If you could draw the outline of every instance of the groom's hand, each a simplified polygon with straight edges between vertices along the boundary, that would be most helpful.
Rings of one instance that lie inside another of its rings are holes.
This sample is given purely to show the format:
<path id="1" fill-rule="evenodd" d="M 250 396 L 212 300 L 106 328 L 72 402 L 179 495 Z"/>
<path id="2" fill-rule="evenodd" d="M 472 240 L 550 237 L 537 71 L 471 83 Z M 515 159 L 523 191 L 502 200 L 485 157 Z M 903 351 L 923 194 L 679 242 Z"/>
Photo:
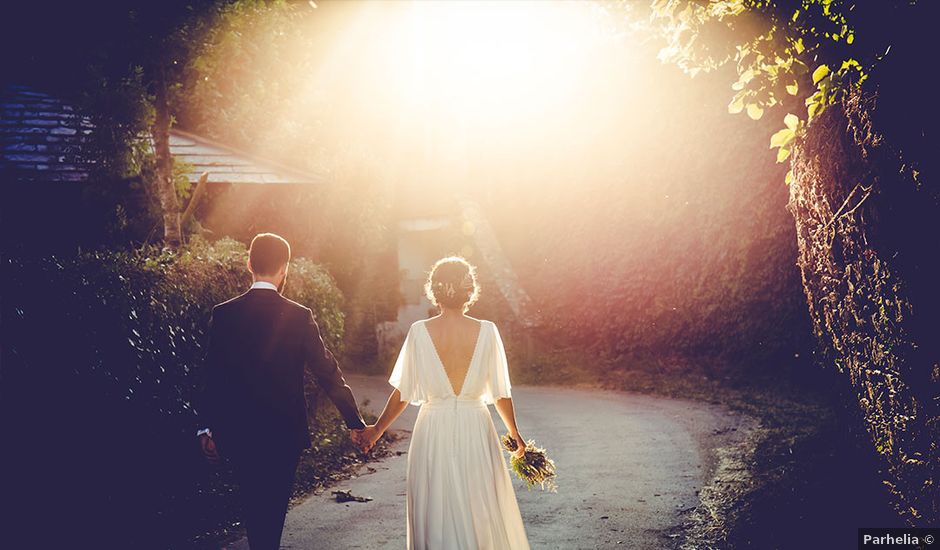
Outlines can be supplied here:
<path id="1" fill-rule="evenodd" d="M 353 430 L 350 436 L 361 452 L 368 453 L 375 445 L 375 441 L 372 440 L 371 435 L 371 431 L 375 429 L 371 426 L 366 426 L 366 428 L 362 430 Z"/>
<path id="2" fill-rule="evenodd" d="M 211 464 L 217 464 L 222 460 L 219 454 L 215 443 L 211 437 L 207 434 L 203 434 L 199 436 L 200 438 L 200 443 L 202 451 L 207 460 Z"/>
<path id="3" fill-rule="evenodd" d="M 371 447 L 369 444 L 367 439 L 364 434 L 364 430 L 360 429 L 352 430 L 350 436 L 352 441 L 361 452 L 367 453 Z"/>

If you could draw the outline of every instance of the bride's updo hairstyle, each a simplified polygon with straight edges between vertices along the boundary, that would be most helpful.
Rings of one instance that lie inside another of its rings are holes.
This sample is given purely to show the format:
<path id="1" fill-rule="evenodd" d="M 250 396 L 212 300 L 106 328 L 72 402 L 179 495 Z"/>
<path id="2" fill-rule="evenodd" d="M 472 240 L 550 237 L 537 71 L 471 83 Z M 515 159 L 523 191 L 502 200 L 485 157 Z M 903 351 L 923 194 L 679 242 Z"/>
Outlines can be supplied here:
<path id="1" fill-rule="evenodd" d="M 426 296 L 435 306 L 452 309 L 461 308 L 465 312 L 477 301 L 480 291 L 476 276 L 476 268 L 462 257 L 450 256 L 438 260 L 432 267 L 425 285 Z"/>

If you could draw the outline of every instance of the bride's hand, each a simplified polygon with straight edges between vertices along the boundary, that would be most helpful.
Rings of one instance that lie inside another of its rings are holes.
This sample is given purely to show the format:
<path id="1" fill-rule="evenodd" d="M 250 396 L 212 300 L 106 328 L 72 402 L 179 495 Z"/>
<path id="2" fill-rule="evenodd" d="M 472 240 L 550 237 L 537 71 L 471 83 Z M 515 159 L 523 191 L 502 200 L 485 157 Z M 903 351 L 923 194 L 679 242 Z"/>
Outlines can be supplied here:
<path id="1" fill-rule="evenodd" d="M 524 454 L 526 450 L 526 443 L 523 437 L 517 432 L 511 435 L 516 443 L 517 447 L 515 451 L 510 454 L 516 458 L 521 458 Z"/>
<path id="2" fill-rule="evenodd" d="M 383 435 L 375 425 L 368 425 L 361 431 L 361 441 L 360 445 L 363 452 L 368 452 L 377 442 L 381 437 Z"/>

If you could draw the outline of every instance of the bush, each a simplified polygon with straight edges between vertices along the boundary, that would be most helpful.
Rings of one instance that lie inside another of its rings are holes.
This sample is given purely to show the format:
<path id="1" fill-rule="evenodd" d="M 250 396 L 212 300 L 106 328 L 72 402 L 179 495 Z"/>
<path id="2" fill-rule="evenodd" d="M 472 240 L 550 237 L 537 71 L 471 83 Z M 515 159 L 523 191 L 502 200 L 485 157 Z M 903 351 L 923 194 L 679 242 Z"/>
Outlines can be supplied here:
<path id="1" fill-rule="evenodd" d="M 198 239 L 178 254 L 150 248 L 131 251 L 102 251 L 38 258 L 6 257 L 4 263 L 2 407 L 12 435 L 4 476 L 9 474 L 14 503 L 38 517 L 13 523 L 29 531 L 48 533 L 39 520 L 58 506 L 65 506 L 57 532 L 68 533 L 69 541 L 95 541 L 95 547 L 177 548 L 232 516 L 229 494 L 234 488 L 224 471 L 208 469 L 199 456 L 193 429 L 199 423 L 192 403 L 199 378 L 207 323 L 211 306 L 245 291 L 250 283 L 245 246 L 226 238 L 212 244 Z M 308 260 L 294 260 L 285 294 L 314 310 L 328 346 L 335 349 L 343 339 L 342 297 L 326 271 Z"/>
<path id="2" fill-rule="evenodd" d="M 879 95 L 858 91 L 817 118 L 795 152 L 790 206 L 798 227 L 799 261 L 813 328 L 823 353 L 819 356 L 849 378 L 873 446 L 886 467 L 884 482 L 891 492 L 897 513 L 913 526 L 931 526 L 940 523 L 940 391 L 940 346 L 936 337 L 940 299 L 936 236 L 940 228 L 940 193 L 936 187 L 918 182 L 917 164 L 896 149 L 897 140 L 885 132 L 886 123 L 905 114 L 907 103 L 881 103 Z"/>

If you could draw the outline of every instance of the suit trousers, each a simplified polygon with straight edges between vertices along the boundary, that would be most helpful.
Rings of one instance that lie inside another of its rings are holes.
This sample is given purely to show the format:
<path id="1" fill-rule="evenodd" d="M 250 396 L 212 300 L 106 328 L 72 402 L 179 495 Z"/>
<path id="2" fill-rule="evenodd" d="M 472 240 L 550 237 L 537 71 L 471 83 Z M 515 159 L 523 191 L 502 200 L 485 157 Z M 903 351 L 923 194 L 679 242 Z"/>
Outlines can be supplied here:
<path id="1" fill-rule="evenodd" d="M 250 550 L 278 550 L 300 455 L 300 451 L 294 448 L 285 448 L 275 449 L 262 445 L 246 448 L 239 445 L 230 454 L 235 475 L 240 486 L 244 518 Z"/>

